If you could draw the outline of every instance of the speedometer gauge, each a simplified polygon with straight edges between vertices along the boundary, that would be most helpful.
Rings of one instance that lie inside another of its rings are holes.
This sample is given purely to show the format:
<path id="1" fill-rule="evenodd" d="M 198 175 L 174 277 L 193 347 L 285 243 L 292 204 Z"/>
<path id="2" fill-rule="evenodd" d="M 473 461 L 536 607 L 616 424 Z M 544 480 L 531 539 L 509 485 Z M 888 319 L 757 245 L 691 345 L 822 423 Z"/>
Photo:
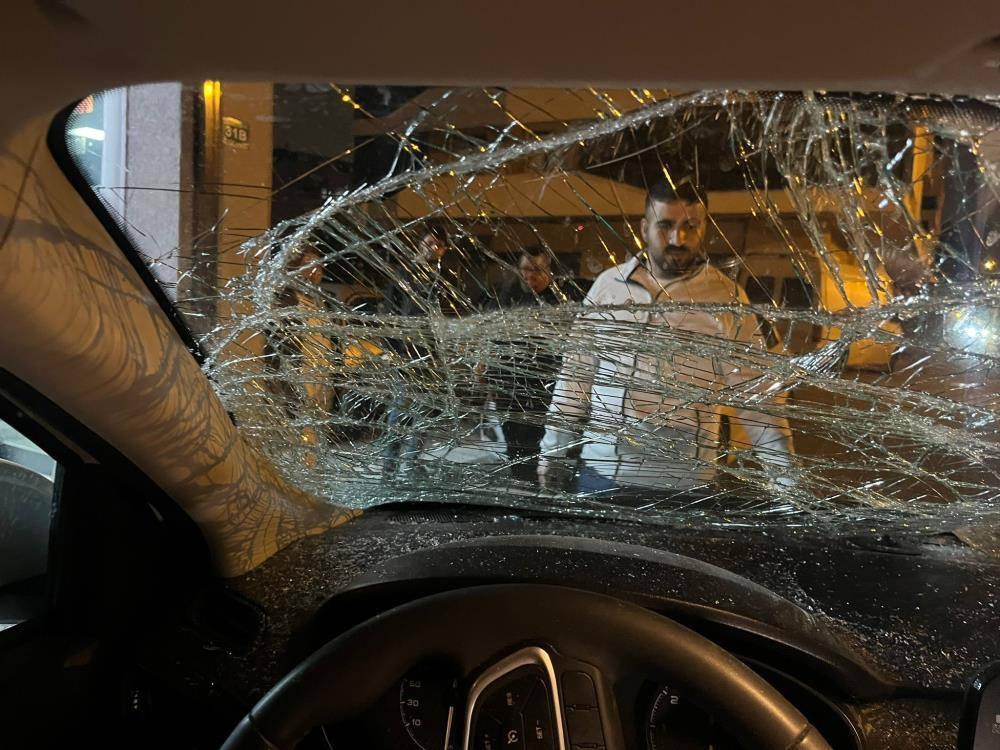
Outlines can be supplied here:
<path id="1" fill-rule="evenodd" d="M 407 674 L 401 681 L 399 691 L 399 707 L 402 724 L 415 746 L 421 750 L 452 750 L 455 744 L 455 731 L 456 709 L 454 698 L 457 692 L 457 680 L 428 669 L 420 669 Z"/>
<path id="2" fill-rule="evenodd" d="M 723 732 L 710 715 L 690 702 L 676 689 L 666 686 L 658 694 L 650 712 L 647 727 L 647 742 L 650 750 L 736 750 L 740 746 Z"/>

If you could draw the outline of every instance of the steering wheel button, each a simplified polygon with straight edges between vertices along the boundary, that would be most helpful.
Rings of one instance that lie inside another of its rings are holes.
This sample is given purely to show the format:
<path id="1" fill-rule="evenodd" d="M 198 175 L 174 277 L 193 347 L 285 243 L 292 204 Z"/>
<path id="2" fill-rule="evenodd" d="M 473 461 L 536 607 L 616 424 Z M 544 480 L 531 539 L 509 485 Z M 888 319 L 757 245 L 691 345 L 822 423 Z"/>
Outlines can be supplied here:
<path id="1" fill-rule="evenodd" d="M 582 746 L 596 748 L 604 745 L 604 739 L 599 710 L 595 707 L 589 709 L 567 708 L 566 713 L 567 726 L 571 744 L 575 746 Z"/>
<path id="2" fill-rule="evenodd" d="M 501 735 L 502 727 L 500 722 L 488 716 L 481 716 L 476 726 L 473 739 L 473 745 L 476 750 L 503 750 L 504 746 L 501 742 Z"/>
<path id="3" fill-rule="evenodd" d="M 552 750 L 554 746 L 554 728 L 551 717 L 549 692 L 544 682 L 540 678 L 529 696 L 522 715 L 525 734 L 526 750 Z"/>
<path id="4" fill-rule="evenodd" d="M 516 719 L 520 714 L 526 701 L 536 685 L 541 681 L 535 669 L 530 667 L 516 671 L 490 688 L 481 703 L 481 712 L 493 717 L 502 722 Z"/>
<path id="5" fill-rule="evenodd" d="M 597 707 L 597 700 L 595 686 L 590 676 L 580 671 L 569 671 L 564 673 L 562 678 L 563 696 L 563 703 L 567 708 L 571 706 L 592 707 Z"/>
<path id="6" fill-rule="evenodd" d="M 524 705 L 530 694 L 541 681 L 533 669 L 531 671 L 508 684 L 500 690 L 500 696 L 502 700 L 502 705 L 512 713 L 519 713 Z"/>
<path id="7" fill-rule="evenodd" d="M 500 742 L 498 750 L 525 750 L 525 732 L 521 718 L 519 716 L 514 719 L 504 723 L 501 729 L 499 738 Z"/>

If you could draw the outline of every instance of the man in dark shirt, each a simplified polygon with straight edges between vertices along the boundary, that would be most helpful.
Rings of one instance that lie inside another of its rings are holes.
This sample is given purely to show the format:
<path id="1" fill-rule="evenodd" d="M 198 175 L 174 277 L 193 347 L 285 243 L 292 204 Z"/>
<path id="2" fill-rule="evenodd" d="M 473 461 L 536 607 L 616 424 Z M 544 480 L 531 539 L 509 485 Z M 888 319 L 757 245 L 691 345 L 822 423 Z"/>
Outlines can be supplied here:
<path id="1" fill-rule="evenodd" d="M 502 426 L 512 473 L 515 478 L 532 482 L 536 481 L 539 446 L 544 432 L 544 422 L 559 364 L 558 358 L 545 354 L 540 339 L 544 337 L 544 330 L 532 331 L 526 321 L 519 327 L 516 340 L 497 342 L 498 350 L 497 360 L 489 365 L 488 374 L 498 410 L 504 419 Z M 560 304 L 561 300 L 552 283 L 551 255 L 541 248 L 526 248 L 519 258 L 517 278 L 498 292 L 493 308 L 511 309 Z"/>

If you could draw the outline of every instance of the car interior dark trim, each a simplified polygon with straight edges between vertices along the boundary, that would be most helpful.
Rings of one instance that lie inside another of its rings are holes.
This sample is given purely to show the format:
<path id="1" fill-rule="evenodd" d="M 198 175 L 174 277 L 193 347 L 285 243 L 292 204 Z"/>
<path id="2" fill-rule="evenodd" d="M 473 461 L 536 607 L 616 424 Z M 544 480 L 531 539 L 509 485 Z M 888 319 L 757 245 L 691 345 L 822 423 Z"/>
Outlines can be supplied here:
<path id="1" fill-rule="evenodd" d="M 53 458 L 59 466 L 57 477 L 49 542 L 48 603 L 53 611 L 63 609 L 63 605 L 78 587 L 76 557 L 89 543 L 86 537 L 88 525 L 82 522 L 90 510 L 73 500 L 98 496 L 103 492 L 111 492 L 110 482 L 120 490 L 127 488 L 130 502 L 147 507 L 182 545 L 183 557 L 177 564 L 178 575 L 211 570 L 207 545 L 198 527 L 186 513 L 127 458 L 70 415 L 8 371 L 0 367 L 0 417 Z M 0 632 L 0 643 L 4 642 L 18 627 Z"/>

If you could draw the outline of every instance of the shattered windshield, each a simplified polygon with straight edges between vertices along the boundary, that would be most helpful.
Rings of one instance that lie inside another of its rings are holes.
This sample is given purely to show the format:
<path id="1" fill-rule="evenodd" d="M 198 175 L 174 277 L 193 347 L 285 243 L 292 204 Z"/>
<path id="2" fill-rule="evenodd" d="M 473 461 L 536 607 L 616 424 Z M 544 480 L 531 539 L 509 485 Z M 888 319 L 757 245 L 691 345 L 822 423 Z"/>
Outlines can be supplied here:
<path id="1" fill-rule="evenodd" d="M 460 502 L 658 522 L 806 525 L 888 522 L 957 530 L 991 517 L 1000 487 L 995 396 L 1000 329 L 1000 214 L 997 209 L 1000 112 L 991 101 L 841 93 L 404 87 L 207 82 L 198 85 L 156 84 L 109 91 L 83 100 L 68 120 L 67 142 L 79 168 L 129 236 L 196 339 L 206 372 L 244 437 L 296 486 L 332 503 L 361 508 L 397 501 Z"/>

